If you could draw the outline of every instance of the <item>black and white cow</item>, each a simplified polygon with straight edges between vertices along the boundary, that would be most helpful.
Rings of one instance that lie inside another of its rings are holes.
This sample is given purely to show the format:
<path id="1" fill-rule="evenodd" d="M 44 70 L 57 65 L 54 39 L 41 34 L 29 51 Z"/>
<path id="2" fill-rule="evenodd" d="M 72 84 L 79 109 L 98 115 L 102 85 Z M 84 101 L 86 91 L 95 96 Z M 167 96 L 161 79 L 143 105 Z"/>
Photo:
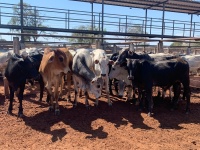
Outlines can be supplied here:
<path id="1" fill-rule="evenodd" d="M 18 97 L 20 105 L 19 106 L 18 116 L 21 117 L 22 117 L 23 113 L 23 109 L 22 105 L 23 95 L 24 90 L 26 81 L 27 79 L 38 78 L 39 76 L 38 70 L 36 69 L 36 65 L 37 61 L 33 58 L 29 56 L 23 57 L 22 57 L 18 55 L 13 55 L 8 61 L 8 63 L 5 70 L 5 77 L 7 78 L 9 86 L 10 92 L 10 102 L 8 110 L 8 114 L 12 114 L 13 104 L 14 92 L 18 90 L 19 89 Z"/>
<path id="2" fill-rule="evenodd" d="M 166 88 L 168 88 L 173 85 L 174 93 L 174 97 L 172 103 L 173 108 L 175 107 L 180 94 L 180 83 L 182 83 L 184 90 L 184 96 L 185 94 L 187 101 L 186 110 L 187 114 L 189 112 L 190 98 L 190 90 L 189 83 L 190 85 L 189 72 L 189 64 L 184 60 L 180 58 L 178 59 L 173 59 L 164 61 L 160 61 L 156 62 L 145 60 L 131 59 L 127 59 L 127 68 L 129 76 L 128 78 L 133 81 L 131 83 L 137 86 L 141 89 L 144 89 L 146 94 L 146 98 L 148 103 L 148 115 L 151 116 L 152 114 L 153 103 L 152 98 L 152 87 L 154 86 L 158 86 Z"/>
<path id="3" fill-rule="evenodd" d="M 75 55 L 73 59 L 73 63 L 72 67 L 74 88 L 75 88 L 75 93 L 74 106 L 78 105 L 77 104 L 77 95 L 79 90 L 83 90 L 85 95 L 85 104 L 87 108 L 89 105 L 88 99 L 89 95 L 88 94 L 90 93 L 94 95 L 96 99 L 95 104 L 96 105 L 98 105 L 98 99 L 101 95 L 102 91 L 103 81 L 101 76 L 96 76 L 93 69 L 93 65 L 92 56 L 90 55 L 90 51 L 89 51 L 86 49 L 79 49 Z"/>

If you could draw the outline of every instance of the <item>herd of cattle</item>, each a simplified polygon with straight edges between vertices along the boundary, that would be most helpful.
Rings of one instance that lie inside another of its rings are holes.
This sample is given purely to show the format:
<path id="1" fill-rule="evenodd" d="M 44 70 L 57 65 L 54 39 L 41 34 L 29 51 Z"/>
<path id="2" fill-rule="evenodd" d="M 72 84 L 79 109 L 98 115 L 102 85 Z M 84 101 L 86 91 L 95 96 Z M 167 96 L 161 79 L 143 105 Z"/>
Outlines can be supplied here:
<path id="1" fill-rule="evenodd" d="M 20 103 L 19 107 L 18 116 L 22 117 L 23 113 L 22 103 L 25 86 L 27 81 L 31 82 L 33 79 L 39 81 L 40 85 L 40 100 L 42 100 L 43 94 L 43 90 L 46 89 L 47 95 L 47 101 L 50 105 L 49 109 L 54 110 L 56 114 L 60 114 L 58 100 L 62 93 L 64 87 L 64 83 L 67 83 L 66 89 L 68 90 L 67 94 L 68 100 L 72 101 L 70 95 L 71 80 L 73 80 L 75 95 L 73 103 L 76 107 L 79 92 L 84 92 L 85 98 L 85 104 L 88 109 L 89 105 L 89 93 L 93 94 L 96 99 L 95 103 L 96 107 L 98 104 L 98 100 L 102 94 L 102 90 L 105 86 L 105 90 L 107 97 L 109 107 L 113 104 L 109 96 L 112 95 L 112 86 L 113 82 L 119 96 L 123 96 L 125 87 L 127 87 L 127 100 L 135 99 L 135 91 L 138 91 L 138 96 L 137 98 L 141 109 L 146 107 L 148 111 L 148 115 L 151 116 L 153 112 L 153 107 L 152 90 L 154 86 L 158 86 L 164 91 L 173 87 L 172 109 L 176 108 L 181 91 L 183 88 L 183 98 L 186 99 L 186 112 L 190 112 L 190 72 L 196 72 L 200 67 L 200 55 L 192 55 L 176 56 L 172 54 L 158 53 L 154 54 L 136 53 L 127 48 L 123 49 L 119 52 L 113 54 L 109 58 L 105 50 L 99 49 L 92 50 L 84 49 L 71 50 L 67 48 L 50 48 L 35 48 L 20 50 L 20 54 L 15 54 L 11 51 L 0 53 L 0 71 L 4 77 L 4 87 L 6 92 L 6 83 L 8 83 L 10 104 L 9 102 L 8 114 L 12 114 L 14 93 L 16 91 Z"/>

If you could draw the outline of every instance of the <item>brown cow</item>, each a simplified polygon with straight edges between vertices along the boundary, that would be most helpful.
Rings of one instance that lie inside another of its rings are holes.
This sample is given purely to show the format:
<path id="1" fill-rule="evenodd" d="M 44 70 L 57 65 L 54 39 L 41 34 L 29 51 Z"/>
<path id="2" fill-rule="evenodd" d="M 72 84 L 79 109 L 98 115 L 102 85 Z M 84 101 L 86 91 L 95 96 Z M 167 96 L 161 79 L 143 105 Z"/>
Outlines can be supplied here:
<path id="1" fill-rule="evenodd" d="M 70 50 L 67 48 L 59 48 L 59 50 L 63 51 L 68 59 L 67 59 L 69 66 L 70 70 L 72 70 L 73 56 L 75 53 L 75 51 L 72 52 L 72 50 Z M 70 72 L 72 71 L 68 72 L 66 76 L 67 86 L 67 102 L 68 100 L 71 101 L 70 90 L 72 82 L 72 72 Z M 64 80 L 62 80 L 61 90 L 60 94 L 60 98 L 62 95 L 62 90 L 64 86 Z"/>
<path id="2" fill-rule="evenodd" d="M 55 49 L 47 48 L 44 50 L 44 54 L 40 65 L 39 71 L 41 74 L 42 75 L 45 87 L 47 90 L 47 94 L 51 97 L 50 101 L 50 105 L 49 109 L 52 110 L 53 108 L 53 101 L 56 101 L 55 108 L 55 114 L 59 114 L 59 108 L 58 101 L 59 93 L 58 91 L 59 87 L 61 84 L 63 76 L 63 73 L 66 74 L 70 71 L 69 64 L 69 59 L 63 51 L 59 49 Z M 54 86 L 54 93 L 52 90 L 52 86 Z"/>

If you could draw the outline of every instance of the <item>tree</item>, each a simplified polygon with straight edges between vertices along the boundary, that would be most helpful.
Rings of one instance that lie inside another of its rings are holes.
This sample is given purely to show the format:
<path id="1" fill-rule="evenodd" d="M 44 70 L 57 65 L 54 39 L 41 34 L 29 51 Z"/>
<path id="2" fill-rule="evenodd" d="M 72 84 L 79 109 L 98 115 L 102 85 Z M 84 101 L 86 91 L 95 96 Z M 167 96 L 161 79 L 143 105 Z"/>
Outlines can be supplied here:
<path id="1" fill-rule="evenodd" d="M 124 32 L 130 33 L 141 34 L 145 34 L 143 30 L 143 27 L 141 25 L 137 24 L 136 24 L 132 26 L 127 26 L 127 28 L 124 26 L 120 28 L 120 32 L 126 33 Z M 124 39 L 127 41 L 131 41 L 131 39 L 147 39 L 147 37 L 143 37 L 131 36 L 124 36 Z M 137 44 L 139 45 L 143 44 L 148 45 L 148 43 L 144 42 L 140 43 Z M 130 23 L 129 23 L 127 24 L 132 24 Z"/>
<path id="2" fill-rule="evenodd" d="M 170 47 L 177 46 L 182 46 L 184 44 L 181 42 L 173 42 L 170 46 Z"/>
<path id="3" fill-rule="evenodd" d="M 69 42 L 82 43 L 93 43 L 93 39 L 85 38 L 69 38 L 69 40 L 68 38 Z M 99 35 L 88 34 L 84 33 L 72 33 L 71 36 L 77 36 L 82 37 L 80 36 L 87 37 L 99 37 Z M 85 25 L 82 25 L 78 27 L 77 30 L 92 30 L 92 27 L 89 25 L 83 26 Z M 98 31 L 100 30 L 96 27 L 93 27 L 93 31 Z"/>
<path id="4" fill-rule="evenodd" d="M 30 5 L 26 3 L 23 3 L 23 20 L 24 26 L 35 27 L 46 27 L 43 25 L 44 21 L 41 17 L 40 12 Z M 13 7 L 13 16 L 9 22 L 9 24 L 14 25 L 21 25 L 20 8 L 20 3 L 19 3 Z M 44 33 L 44 31 L 30 30 L 24 30 L 25 33 L 35 34 L 38 35 Z M 35 42 L 36 42 L 39 37 L 40 36 L 36 36 L 32 35 L 34 36 L 24 36 L 25 40 L 27 41 L 31 41 L 32 38 Z M 13 31 L 20 32 L 20 29 L 13 29 Z"/>

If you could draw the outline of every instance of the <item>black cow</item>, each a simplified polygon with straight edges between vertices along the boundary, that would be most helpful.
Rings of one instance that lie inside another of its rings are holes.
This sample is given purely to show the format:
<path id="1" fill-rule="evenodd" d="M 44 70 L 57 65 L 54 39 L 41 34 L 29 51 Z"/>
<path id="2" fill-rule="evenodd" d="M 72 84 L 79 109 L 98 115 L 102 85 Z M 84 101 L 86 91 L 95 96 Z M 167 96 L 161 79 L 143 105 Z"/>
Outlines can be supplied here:
<path id="1" fill-rule="evenodd" d="M 20 105 L 19 106 L 18 117 L 22 117 L 23 113 L 22 101 L 23 99 L 23 94 L 25 86 L 26 80 L 39 77 L 39 75 L 36 65 L 37 67 L 37 60 L 33 58 L 28 56 L 24 57 L 24 58 L 16 54 L 15 55 L 11 57 L 8 61 L 7 68 L 6 66 L 5 72 L 5 76 L 7 79 L 9 84 L 10 94 L 10 102 L 8 110 L 8 114 L 12 114 L 13 104 L 14 92 L 18 90 L 19 89 L 18 97 Z"/>
<path id="2" fill-rule="evenodd" d="M 115 60 L 115 65 L 125 66 L 126 64 L 126 60 L 127 58 L 134 59 L 143 59 L 153 61 L 155 60 L 149 56 L 150 55 L 144 53 L 138 54 L 130 50 L 129 49 L 129 48 L 122 50 L 119 55 L 116 61 Z"/>
<path id="3" fill-rule="evenodd" d="M 141 89 L 144 89 L 146 94 L 146 98 L 148 103 L 148 111 L 150 112 L 147 114 L 151 116 L 152 112 L 153 105 L 152 96 L 152 87 L 154 86 L 158 86 L 166 88 L 167 87 L 168 88 L 173 85 L 174 91 L 174 97 L 172 101 L 173 107 L 173 108 L 176 106 L 178 98 L 180 94 L 180 83 L 182 83 L 184 90 L 184 96 L 185 94 L 187 100 L 186 111 L 188 114 L 189 110 L 190 100 L 189 73 L 189 64 L 184 60 L 180 58 L 179 59 L 175 59 L 163 61 L 156 62 L 145 60 L 131 59 L 127 59 L 127 68 L 129 76 L 129 80 L 130 78 L 132 80 L 132 84 L 137 86 Z"/>
<path id="4" fill-rule="evenodd" d="M 44 49 L 42 48 L 38 49 L 36 49 L 36 50 L 30 53 L 29 52 L 29 56 L 33 59 L 34 59 L 34 63 L 35 63 L 36 70 L 39 70 L 40 64 L 44 53 Z M 36 80 L 39 82 L 40 86 L 40 96 L 39 101 L 42 101 L 44 88 L 44 84 L 43 79 L 41 75 L 39 75 L 39 76 Z M 30 82 L 33 86 L 33 80 L 28 80 L 28 82 Z M 48 94 L 46 101 L 48 102 L 49 100 L 49 96 Z"/>

